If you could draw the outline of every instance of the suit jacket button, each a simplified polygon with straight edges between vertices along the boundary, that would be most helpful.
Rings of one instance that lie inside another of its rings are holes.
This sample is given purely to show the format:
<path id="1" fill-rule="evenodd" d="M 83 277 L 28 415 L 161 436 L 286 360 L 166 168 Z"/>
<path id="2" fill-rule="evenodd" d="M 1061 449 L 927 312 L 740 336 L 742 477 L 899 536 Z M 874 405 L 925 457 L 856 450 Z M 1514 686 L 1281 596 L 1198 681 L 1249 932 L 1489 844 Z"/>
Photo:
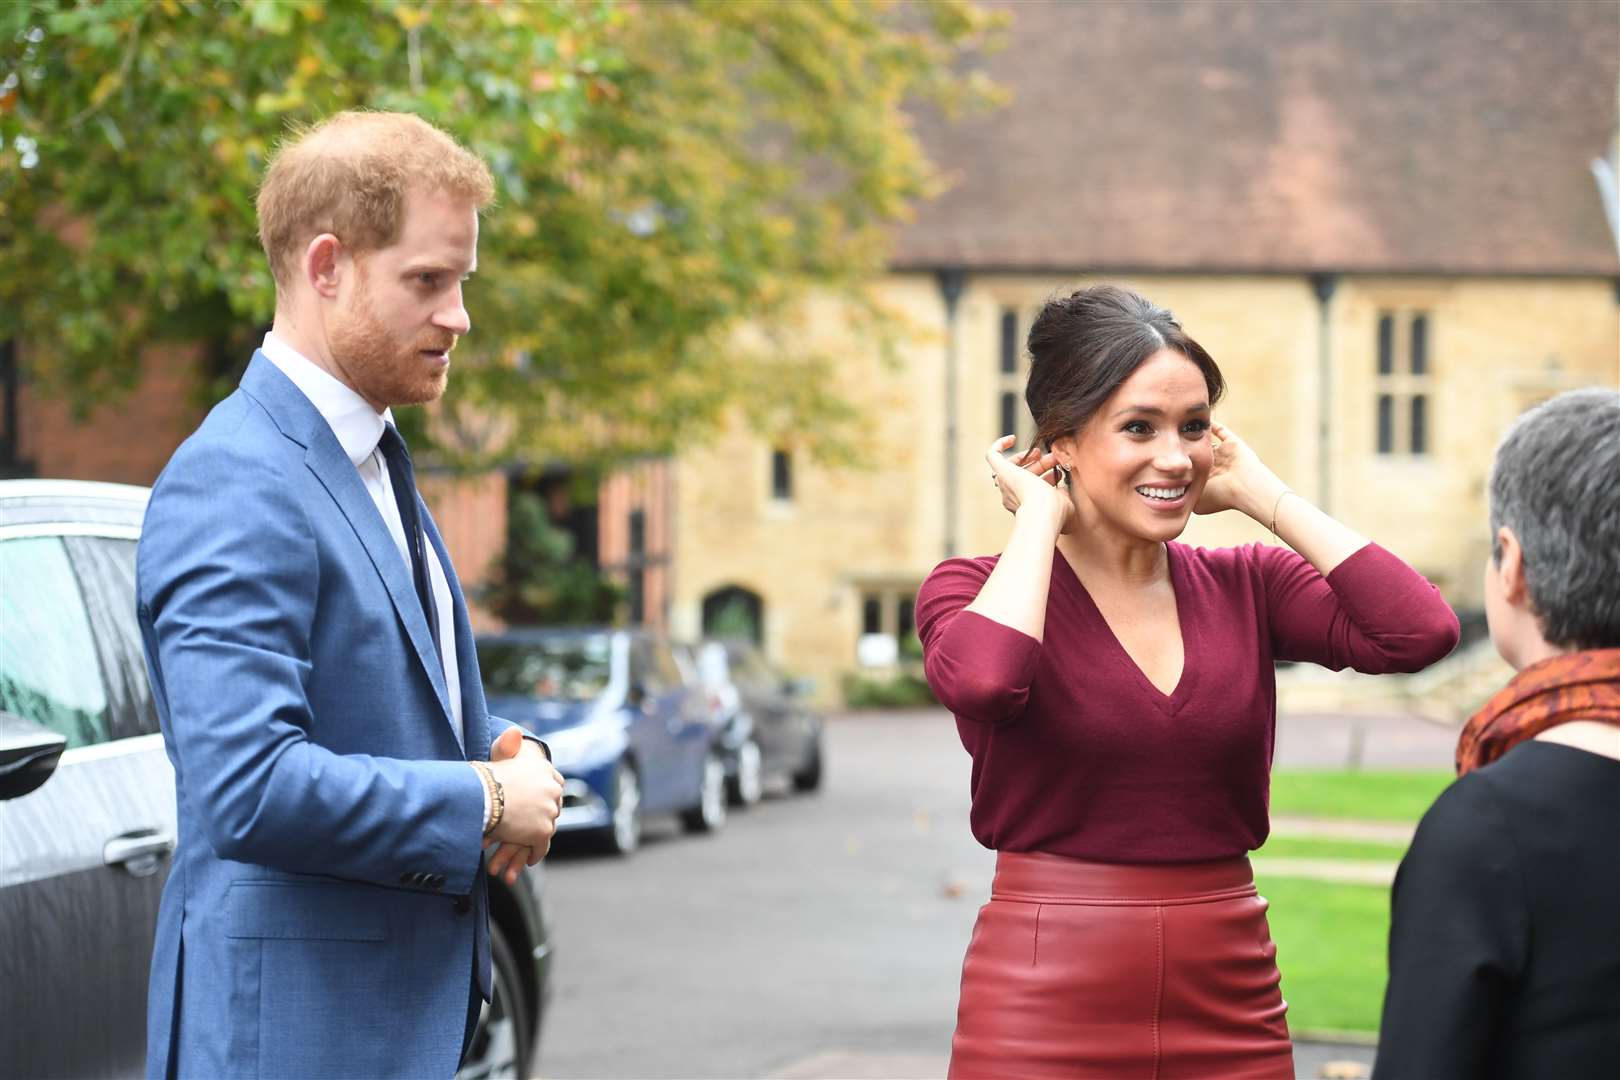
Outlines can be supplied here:
<path id="1" fill-rule="evenodd" d="M 446 883 L 446 877 L 441 874 L 433 874 L 428 881 L 428 888 L 435 890 L 440 890 Z"/>
<path id="2" fill-rule="evenodd" d="M 411 886 L 413 875 L 408 872 L 403 872 L 399 878 L 399 883 L 403 886 Z"/>
<path id="3" fill-rule="evenodd" d="M 471 908 L 470 896 L 456 896 L 453 901 L 453 908 L 458 915 L 464 915 L 468 914 Z"/>

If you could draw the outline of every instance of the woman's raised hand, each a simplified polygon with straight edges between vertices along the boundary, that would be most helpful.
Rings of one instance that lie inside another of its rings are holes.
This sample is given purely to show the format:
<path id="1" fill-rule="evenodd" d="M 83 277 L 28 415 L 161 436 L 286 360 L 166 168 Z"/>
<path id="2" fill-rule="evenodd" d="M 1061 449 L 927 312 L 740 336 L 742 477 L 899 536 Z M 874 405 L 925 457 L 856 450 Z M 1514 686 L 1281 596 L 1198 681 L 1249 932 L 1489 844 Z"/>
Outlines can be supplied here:
<path id="1" fill-rule="evenodd" d="M 1051 453 L 1042 453 L 1037 445 L 1011 458 L 1004 457 L 1004 451 L 1011 448 L 1016 440 L 1012 434 L 996 439 L 987 449 L 986 458 L 1004 507 L 1015 514 L 1022 508 L 1049 517 L 1056 533 L 1063 533 L 1073 516 L 1073 504 L 1065 491 L 1058 489 L 1057 456 Z"/>
<path id="2" fill-rule="evenodd" d="M 1212 422 L 1211 429 L 1216 441 L 1213 451 L 1211 468 L 1201 495 L 1194 509 L 1196 514 L 1212 514 L 1231 509 L 1237 509 L 1252 516 L 1263 525 L 1268 524 L 1265 518 L 1278 495 L 1285 490 L 1285 486 L 1248 445 L 1233 430 L 1218 422 Z"/>

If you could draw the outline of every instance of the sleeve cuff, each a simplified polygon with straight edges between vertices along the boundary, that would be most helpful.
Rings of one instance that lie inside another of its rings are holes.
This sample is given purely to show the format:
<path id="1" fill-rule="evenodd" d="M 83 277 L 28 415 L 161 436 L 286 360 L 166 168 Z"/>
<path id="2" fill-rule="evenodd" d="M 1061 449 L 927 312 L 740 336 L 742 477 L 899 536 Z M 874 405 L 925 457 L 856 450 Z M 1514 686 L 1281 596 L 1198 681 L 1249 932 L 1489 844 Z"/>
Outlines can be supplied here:
<path id="1" fill-rule="evenodd" d="M 470 767 L 478 777 L 483 809 L 481 820 L 481 836 L 487 832 L 491 823 L 491 817 L 493 810 L 488 787 L 484 783 L 483 775 L 469 762 Z"/>
<path id="2" fill-rule="evenodd" d="M 552 761 L 552 754 L 547 744 L 537 736 L 525 730 L 521 731 L 521 737 L 525 740 L 533 743 L 539 747 L 548 762 Z"/>

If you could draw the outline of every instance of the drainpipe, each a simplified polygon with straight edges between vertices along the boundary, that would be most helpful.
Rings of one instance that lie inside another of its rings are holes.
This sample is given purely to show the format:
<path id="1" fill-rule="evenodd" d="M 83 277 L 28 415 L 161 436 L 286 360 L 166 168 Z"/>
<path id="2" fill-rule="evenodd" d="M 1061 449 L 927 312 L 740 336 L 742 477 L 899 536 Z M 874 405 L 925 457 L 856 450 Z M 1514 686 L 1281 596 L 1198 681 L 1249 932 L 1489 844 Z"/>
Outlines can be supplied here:
<path id="1" fill-rule="evenodd" d="M 1339 275 L 1332 273 L 1316 273 L 1309 277 L 1319 306 L 1318 389 L 1317 503 L 1324 512 L 1329 512 L 1331 502 L 1330 491 L 1332 446 L 1331 441 L 1331 328 L 1330 317 L 1331 301 L 1338 285 Z"/>
<path id="2" fill-rule="evenodd" d="M 958 454 L 958 335 L 957 319 L 958 302 L 965 284 L 965 273 L 957 267 L 937 270 L 937 279 L 946 313 L 944 482 L 945 488 L 944 554 L 947 559 L 957 554 L 958 542 L 957 533 L 959 488 L 957 472 Z"/>

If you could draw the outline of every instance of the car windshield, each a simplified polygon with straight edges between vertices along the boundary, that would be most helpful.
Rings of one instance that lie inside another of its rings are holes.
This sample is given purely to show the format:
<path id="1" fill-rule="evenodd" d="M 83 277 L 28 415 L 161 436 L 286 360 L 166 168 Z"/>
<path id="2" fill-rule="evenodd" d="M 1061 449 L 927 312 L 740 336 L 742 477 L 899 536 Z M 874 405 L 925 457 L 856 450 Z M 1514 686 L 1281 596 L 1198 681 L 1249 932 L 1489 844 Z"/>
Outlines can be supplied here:
<path id="1" fill-rule="evenodd" d="M 483 679 L 487 691 L 492 694 L 517 694 L 555 701 L 586 702 L 599 697 L 609 684 L 611 677 L 611 637 L 607 634 L 562 636 L 521 642 L 495 641 L 480 643 L 478 650 Z"/>

